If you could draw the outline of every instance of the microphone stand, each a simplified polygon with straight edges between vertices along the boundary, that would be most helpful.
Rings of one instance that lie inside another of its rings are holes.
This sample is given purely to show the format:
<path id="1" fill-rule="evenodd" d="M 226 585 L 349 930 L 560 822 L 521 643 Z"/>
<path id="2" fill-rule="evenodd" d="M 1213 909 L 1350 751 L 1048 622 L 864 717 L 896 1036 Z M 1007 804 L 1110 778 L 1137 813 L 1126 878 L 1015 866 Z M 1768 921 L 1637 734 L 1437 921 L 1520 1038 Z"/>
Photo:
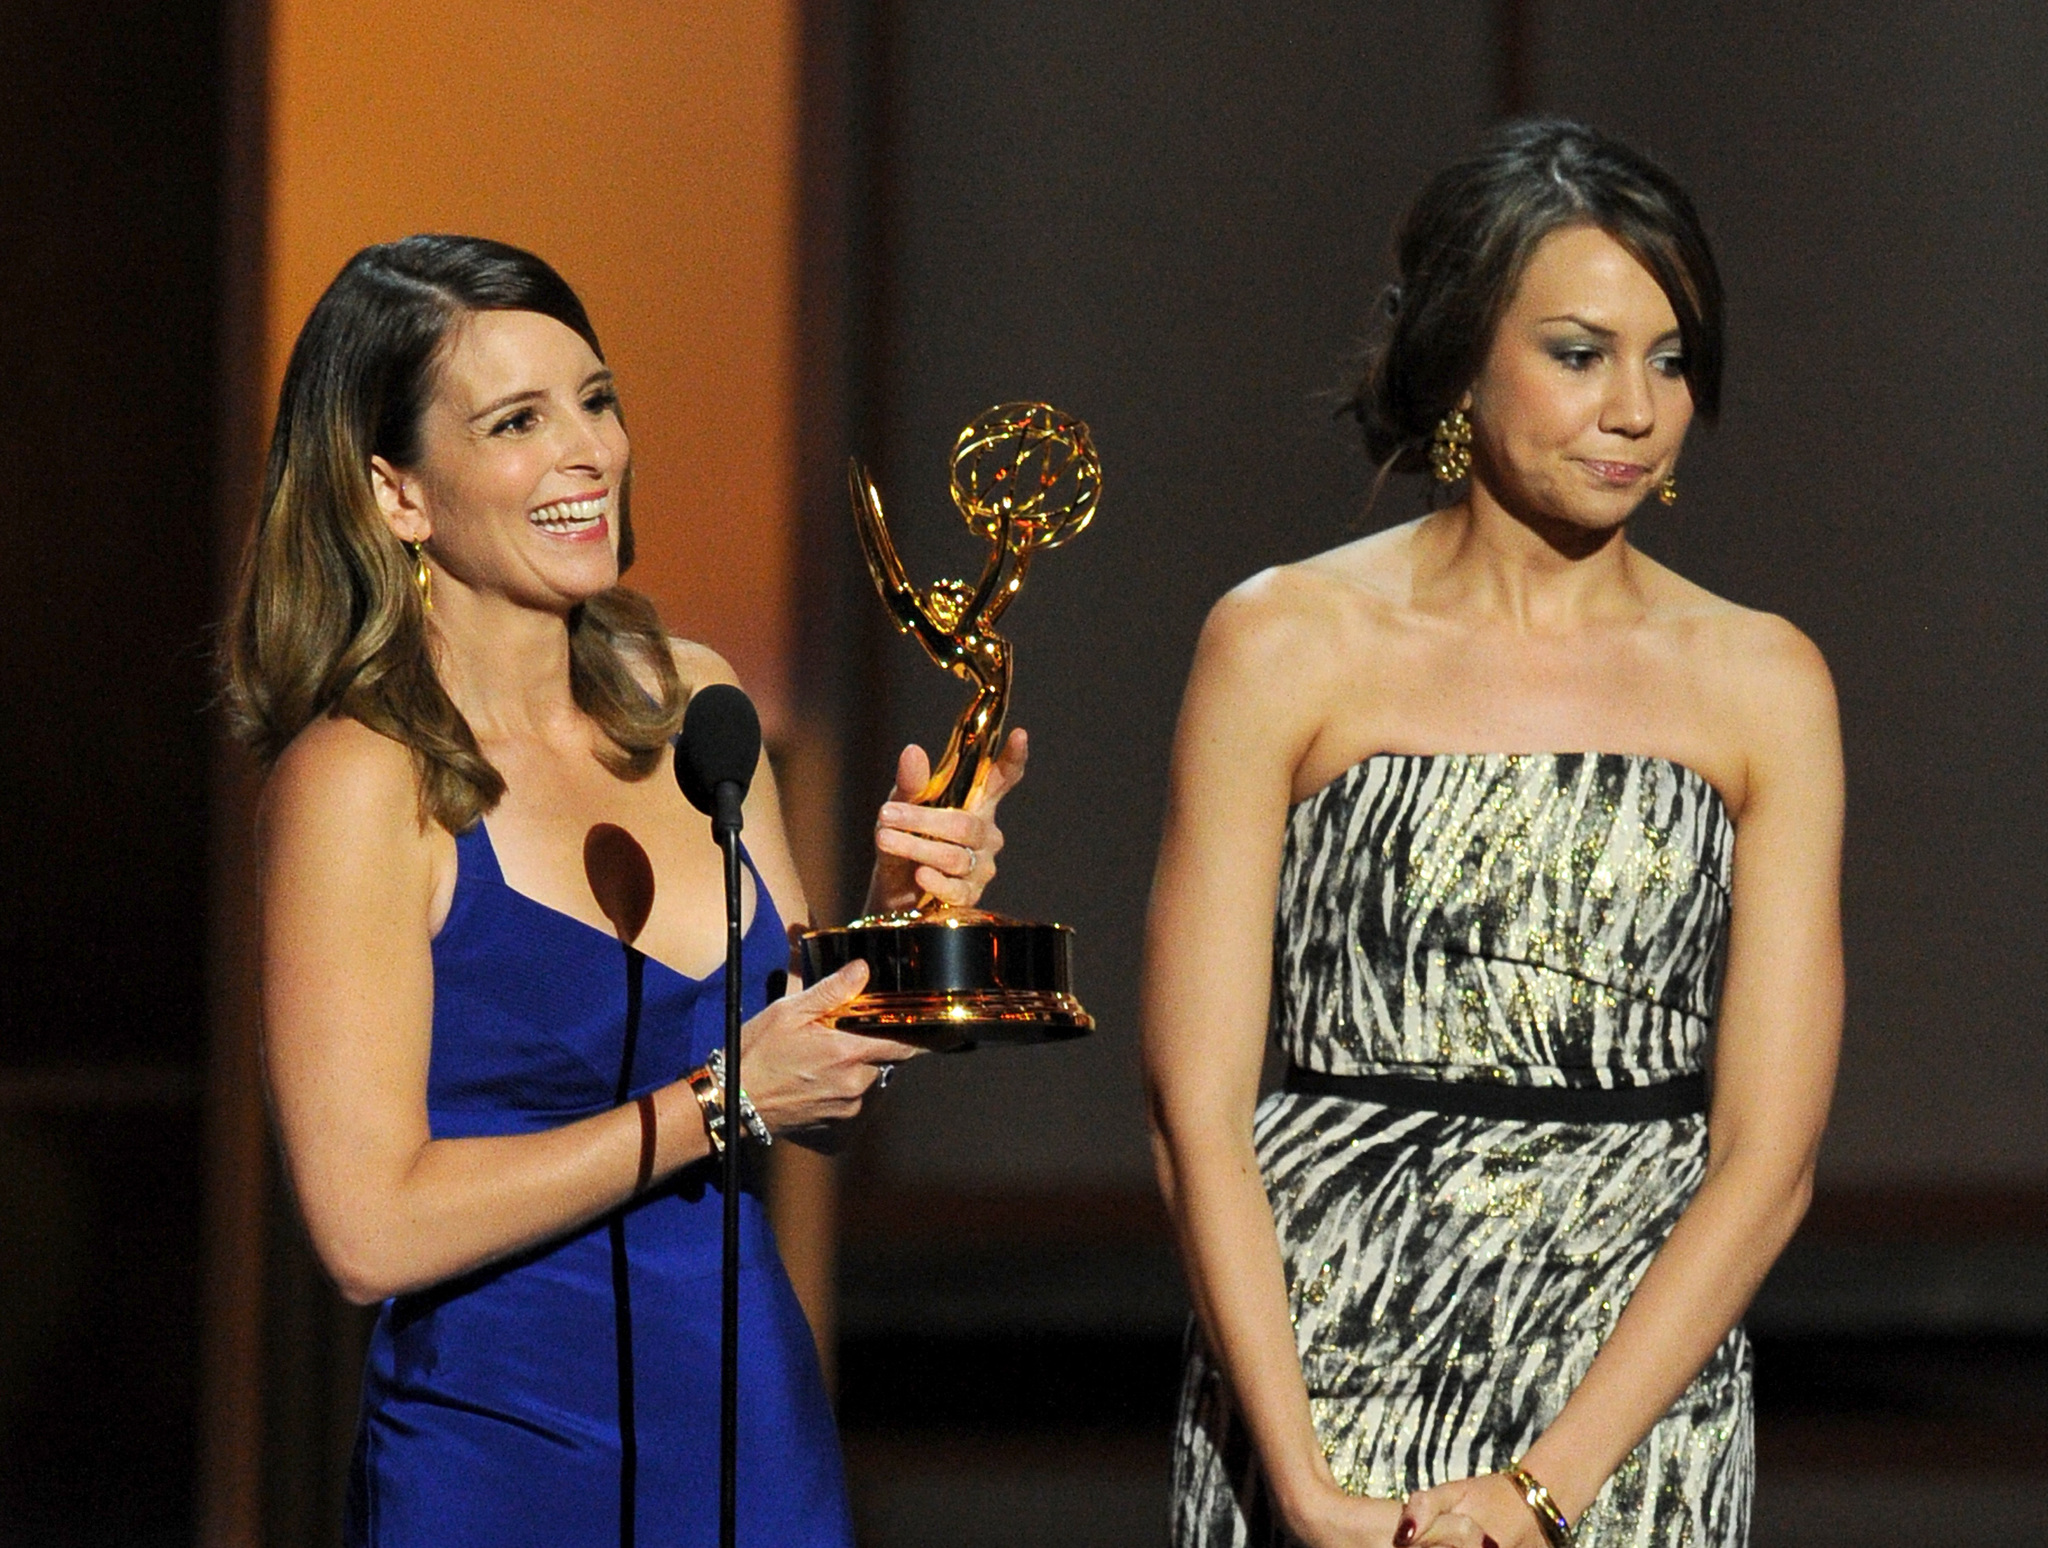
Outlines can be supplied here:
<path id="1" fill-rule="evenodd" d="M 674 762 L 676 777 L 687 800 L 712 818 L 712 832 L 722 854 L 727 931 L 725 971 L 723 1203 L 720 1391 L 719 1540 L 722 1548 L 736 1548 L 736 1476 L 738 1401 L 739 1243 L 743 1143 L 741 1038 L 742 1008 L 741 854 L 739 844 L 745 796 L 762 752 L 759 721 L 751 702 L 736 685 L 712 683 L 690 697 Z"/>
<path id="2" fill-rule="evenodd" d="M 743 787 L 725 780 L 715 787 L 714 837 L 722 850 L 727 931 L 725 986 L 725 1145 L 723 1155 L 723 1242 L 721 1327 L 719 1502 L 719 1539 L 721 1548 L 736 1548 L 736 1490 L 741 1152 L 745 1129 L 741 1120 L 742 928 L 740 833 L 743 823 Z"/>

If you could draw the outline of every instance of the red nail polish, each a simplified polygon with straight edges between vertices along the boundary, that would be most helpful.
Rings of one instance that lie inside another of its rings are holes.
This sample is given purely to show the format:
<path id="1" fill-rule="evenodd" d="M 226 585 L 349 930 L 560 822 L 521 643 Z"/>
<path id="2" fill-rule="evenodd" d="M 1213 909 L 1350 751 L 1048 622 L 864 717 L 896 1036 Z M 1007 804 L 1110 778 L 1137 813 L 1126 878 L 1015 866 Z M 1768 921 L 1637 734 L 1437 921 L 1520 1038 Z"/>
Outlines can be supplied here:
<path id="1" fill-rule="evenodd" d="M 1482 1534 L 1482 1548 L 1499 1548 L 1498 1544 L 1490 1535 Z"/>
<path id="2" fill-rule="evenodd" d="M 1393 1538 L 1394 1548 L 1408 1548 L 1415 1538 L 1418 1529 L 1414 1520 L 1405 1516 L 1401 1519 Z"/>

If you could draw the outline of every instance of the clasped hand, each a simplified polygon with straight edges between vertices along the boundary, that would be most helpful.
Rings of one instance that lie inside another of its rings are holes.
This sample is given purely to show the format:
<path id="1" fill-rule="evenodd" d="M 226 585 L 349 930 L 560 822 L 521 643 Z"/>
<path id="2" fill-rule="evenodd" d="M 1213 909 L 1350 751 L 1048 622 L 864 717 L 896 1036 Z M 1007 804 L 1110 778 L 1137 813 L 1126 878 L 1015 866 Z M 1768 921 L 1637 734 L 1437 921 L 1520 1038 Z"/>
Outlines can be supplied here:
<path id="1" fill-rule="evenodd" d="M 1349 1495 L 1328 1479 L 1309 1504 L 1297 1506 L 1290 1525 L 1297 1538 L 1315 1548 L 1547 1548 L 1542 1532 L 1515 1486 L 1501 1474 L 1490 1474 L 1415 1492 L 1404 1501 Z"/>
<path id="2" fill-rule="evenodd" d="M 1501 1473 L 1456 1481 L 1411 1494 L 1404 1505 L 1401 1524 L 1394 1537 L 1394 1548 L 1547 1548 L 1543 1530 L 1514 1483 Z"/>

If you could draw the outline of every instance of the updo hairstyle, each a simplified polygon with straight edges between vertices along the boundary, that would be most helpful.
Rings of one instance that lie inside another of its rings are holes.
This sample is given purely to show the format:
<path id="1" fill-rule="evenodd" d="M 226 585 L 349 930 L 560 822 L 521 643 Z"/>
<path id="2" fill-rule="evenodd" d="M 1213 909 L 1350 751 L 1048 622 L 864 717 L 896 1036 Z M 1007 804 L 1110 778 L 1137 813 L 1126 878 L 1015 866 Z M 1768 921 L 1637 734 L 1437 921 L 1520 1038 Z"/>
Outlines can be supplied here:
<path id="1" fill-rule="evenodd" d="M 1491 133 L 1474 155 L 1439 172 L 1420 192 L 1397 228 L 1398 282 L 1382 292 L 1385 336 L 1344 410 L 1359 419 L 1369 455 L 1384 473 L 1425 471 L 1430 434 L 1473 384 L 1528 263 L 1545 235 L 1584 224 L 1602 229 L 1640 262 L 1662 288 L 1678 320 L 1684 371 L 1696 414 L 1711 423 L 1718 414 L 1724 346 L 1722 288 L 1711 248 L 1689 196 L 1669 174 L 1630 146 L 1597 130 L 1559 118 L 1515 121 Z"/>

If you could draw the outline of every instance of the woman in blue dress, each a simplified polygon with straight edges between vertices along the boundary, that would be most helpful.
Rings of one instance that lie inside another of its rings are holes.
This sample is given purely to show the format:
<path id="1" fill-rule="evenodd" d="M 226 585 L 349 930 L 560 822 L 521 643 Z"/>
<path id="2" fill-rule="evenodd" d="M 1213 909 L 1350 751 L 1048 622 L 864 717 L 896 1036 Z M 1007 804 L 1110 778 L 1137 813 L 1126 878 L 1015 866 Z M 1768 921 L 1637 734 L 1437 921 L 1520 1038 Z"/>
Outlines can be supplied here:
<path id="1" fill-rule="evenodd" d="M 671 743 L 691 691 L 733 675 L 712 650 L 667 638 L 649 602 L 618 584 L 632 556 L 629 444 L 596 334 L 568 285 L 534 255 L 477 238 L 417 237 L 359 252 L 312 311 L 284 380 L 261 510 L 228 643 L 230 698 L 242 735 L 270 770 L 261 813 L 265 1046 L 270 1090 L 293 1186 L 315 1247 L 345 1296 L 382 1307 L 367 1364 L 347 1540 L 376 1548 L 713 1542 L 716 1537 L 721 1199 L 713 1156 L 728 1096 L 708 1062 L 722 1034 L 724 919 L 720 853 L 673 780 Z M 806 909 L 764 761 L 746 803 L 745 1096 L 770 1142 L 830 1139 L 913 1047 L 840 1033 L 821 1021 L 862 987 L 859 964 L 796 995 L 770 995 Z M 751 1186 L 743 1216 L 738 1504 L 742 1543 L 843 1548 L 852 1541 L 835 1434 L 809 1333 Z M 1013 737 L 982 801 L 960 813 L 908 805 L 926 758 L 907 748 L 877 826 L 871 907 L 975 901 L 994 872 L 996 800 L 1023 773 L 1024 745 Z"/>

